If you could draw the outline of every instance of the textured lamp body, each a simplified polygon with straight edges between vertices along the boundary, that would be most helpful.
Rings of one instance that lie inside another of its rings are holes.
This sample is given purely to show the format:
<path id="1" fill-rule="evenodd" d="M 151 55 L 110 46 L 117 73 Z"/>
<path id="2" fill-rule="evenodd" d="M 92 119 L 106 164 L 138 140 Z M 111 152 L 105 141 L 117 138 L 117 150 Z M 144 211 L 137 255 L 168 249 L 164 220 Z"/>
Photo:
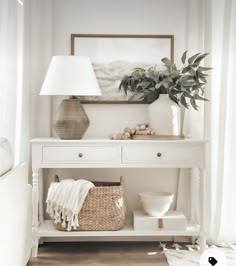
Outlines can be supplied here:
<path id="1" fill-rule="evenodd" d="M 89 57 L 85 56 L 54 56 L 51 61 L 49 68 L 40 92 L 40 95 L 63 96 L 71 96 L 68 100 L 63 100 L 59 107 L 55 122 L 53 126 L 58 136 L 62 139 L 81 139 L 89 126 L 89 120 L 81 103 L 77 96 L 99 96 L 101 93 L 92 64 L 91 63 Z"/>
<path id="2" fill-rule="evenodd" d="M 89 126 L 90 123 L 87 115 L 81 103 L 79 98 L 73 97 L 72 98 L 63 100 L 60 105 L 58 111 L 56 118 L 55 124 L 54 125 L 54 129 L 59 137 L 62 139 L 81 139 Z"/>

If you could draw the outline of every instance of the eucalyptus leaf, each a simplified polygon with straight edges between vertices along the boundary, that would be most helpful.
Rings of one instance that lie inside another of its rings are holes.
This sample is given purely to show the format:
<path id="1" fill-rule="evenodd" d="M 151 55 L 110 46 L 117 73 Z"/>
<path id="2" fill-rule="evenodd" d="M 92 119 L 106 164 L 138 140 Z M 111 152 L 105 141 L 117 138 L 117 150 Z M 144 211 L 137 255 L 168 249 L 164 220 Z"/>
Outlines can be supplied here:
<path id="1" fill-rule="evenodd" d="M 170 74 L 171 73 L 167 70 L 164 70 L 162 73 L 163 76 L 169 76 Z"/>
<path id="2" fill-rule="evenodd" d="M 189 66 L 183 68 L 182 72 L 183 74 L 188 72 L 191 68 L 191 65 L 187 65 Z"/>
<path id="3" fill-rule="evenodd" d="M 169 94 L 169 98 L 177 104 L 179 105 L 179 99 L 175 96 L 171 94 Z"/>
<path id="4" fill-rule="evenodd" d="M 199 66 L 198 70 L 201 71 L 208 71 L 213 69 L 214 68 L 208 67 L 203 67 Z"/>
<path id="5" fill-rule="evenodd" d="M 166 58 L 161 59 L 161 60 L 166 66 L 170 66 L 171 64 L 170 60 L 169 59 L 165 57 Z"/>
<path id="6" fill-rule="evenodd" d="M 180 102 L 184 107 L 188 109 L 189 107 L 187 101 L 186 103 L 186 99 L 183 94 L 180 99 Z"/>
<path id="7" fill-rule="evenodd" d="M 206 53 L 199 55 L 195 61 L 194 62 L 193 66 L 197 67 L 200 63 L 209 53 Z"/>
<path id="8" fill-rule="evenodd" d="M 163 86 L 167 89 L 168 87 L 168 83 L 167 82 L 163 82 Z"/>
<path id="9" fill-rule="evenodd" d="M 189 73 L 193 76 L 197 75 L 196 74 L 196 70 L 195 72 L 194 68 L 191 67 L 189 71 Z"/>
<path id="10" fill-rule="evenodd" d="M 200 77 L 201 81 L 204 81 L 202 82 L 207 83 L 207 79 L 205 77 L 201 76 Z"/>
<path id="11" fill-rule="evenodd" d="M 208 77 L 209 75 L 202 72 L 198 70 L 197 72 L 199 77 Z"/>
<path id="12" fill-rule="evenodd" d="M 187 75 L 182 76 L 182 82 L 193 81 L 193 77 L 191 75 L 185 74 Z"/>
<path id="13" fill-rule="evenodd" d="M 194 99 L 197 100 L 205 101 L 209 101 L 209 100 L 205 98 L 200 96 L 201 95 L 196 94 L 195 96 L 194 94 Z"/>
<path id="14" fill-rule="evenodd" d="M 161 91 L 156 91 L 158 90 L 151 92 L 147 94 L 147 92 L 144 96 L 144 102 L 149 103 L 151 103 L 157 99 L 158 99 L 160 92 Z"/>
<path id="15" fill-rule="evenodd" d="M 198 89 L 201 88 L 202 85 L 201 84 L 197 84 L 193 86 L 192 89 L 193 91 Z"/>
<path id="16" fill-rule="evenodd" d="M 170 94 L 175 95 L 183 92 L 175 89 L 172 89 L 170 92 Z"/>
<path id="17" fill-rule="evenodd" d="M 186 59 L 187 55 L 187 49 L 183 54 L 181 58 L 182 63 L 185 64 Z"/>
<path id="18" fill-rule="evenodd" d="M 189 92 L 184 92 L 183 95 L 188 98 L 194 99 L 194 95 L 193 97 Z"/>
<path id="19" fill-rule="evenodd" d="M 190 101 L 190 103 L 195 110 L 198 111 L 198 107 L 196 103 L 195 99 L 191 98 Z"/>
<path id="20" fill-rule="evenodd" d="M 179 75 L 180 74 L 178 70 L 176 70 L 172 72 L 170 76 L 172 79 L 177 78 Z"/>
<path id="21" fill-rule="evenodd" d="M 198 53 L 192 56 L 188 59 L 188 63 L 191 65 L 194 61 L 200 54 L 201 53 Z"/>
<path id="22" fill-rule="evenodd" d="M 148 88 L 151 84 L 151 82 L 149 81 L 145 81 L 147 80 L 141 82 L 140 81 L 139 86 L 144 88 L 144 89 Z M 135 83 L 134 82 L 134 84 L 135 84 Z"/>
<path id="23" fill-rule="evenodd" d="M 137 100 L 141 98 L 142 100 L 142 95 L 141 94 L 137 92 L 138 93 L 134 93 L 129 99 L 130 102 L 133 102 L 131 101 Z"/>
<path id="24" fill-rule="evenodd" d="M 156 90 L 157 89 L 158 89 L 162 86 L 162 82 L 158 83 L 155 85 Z"/>

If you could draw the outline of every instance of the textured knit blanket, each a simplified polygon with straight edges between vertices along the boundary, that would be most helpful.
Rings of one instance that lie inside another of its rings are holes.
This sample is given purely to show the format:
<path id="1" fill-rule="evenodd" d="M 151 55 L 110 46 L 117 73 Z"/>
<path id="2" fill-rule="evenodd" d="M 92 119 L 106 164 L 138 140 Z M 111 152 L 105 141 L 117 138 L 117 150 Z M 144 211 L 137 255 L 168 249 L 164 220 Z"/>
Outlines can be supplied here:
<path id="1" fill-rule="evenodd" d="M 89 181 L 82 179 L 76 181 L 72 179 L 66 179 L 59 182 L 52 182 L 49 188 L 46 202 L 47 204 L 47 212 L 57 225 L 57 223 L 62 223 L 62 227 L 66 228 L 68 232 L 74 229 L 78 229 L 79 225 L 78 216 L 81 209 L 83 205 L 85 199 L 90 189 L 95 185 Z"/>

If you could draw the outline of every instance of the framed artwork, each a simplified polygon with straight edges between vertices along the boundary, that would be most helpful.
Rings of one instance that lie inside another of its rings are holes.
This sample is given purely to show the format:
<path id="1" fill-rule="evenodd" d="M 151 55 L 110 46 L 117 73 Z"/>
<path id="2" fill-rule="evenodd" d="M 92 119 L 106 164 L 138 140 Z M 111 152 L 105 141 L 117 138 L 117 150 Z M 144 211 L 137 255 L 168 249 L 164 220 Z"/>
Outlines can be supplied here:
<path id="1" fill-rule="evenodd" d="M 157 66 L 162 64 L 161 59 L 168 56 L 173 63 L 174 57 L 174 35 L 131 35 L 85 34 L 71 34 L 71 55 L 84 55 L 89 56 L 94 68 L 95 73 L 103 96 L 88 96 L 82 97 L 82 103 L 143 103 L 139 100 L 129 102 L 128 100 L 131 95 L 125 95 L 123 91 L 119 91 L 119 86 L 123 77 L 133 72 L 136 67 L 148 68 L 152 66 Z"/>

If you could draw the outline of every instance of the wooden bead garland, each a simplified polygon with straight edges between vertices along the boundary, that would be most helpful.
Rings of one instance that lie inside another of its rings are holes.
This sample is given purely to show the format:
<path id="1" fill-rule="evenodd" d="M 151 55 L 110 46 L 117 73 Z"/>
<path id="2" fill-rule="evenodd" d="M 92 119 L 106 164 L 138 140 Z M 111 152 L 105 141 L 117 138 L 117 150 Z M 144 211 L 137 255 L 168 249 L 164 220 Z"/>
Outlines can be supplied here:
<path id="1" fill-rule="evenodd" d="M 156 135 L 157 133 L 153 130 L 150 129 L 148 123 L 141 123 L 143 124 L 138 124 L 133 128 L 126 127 L 123 132 L 123 133 L 114 134 L 110 137 L 113 139 L 116 140 L 123 140 L 130 139 L 135 135 Z"/>

